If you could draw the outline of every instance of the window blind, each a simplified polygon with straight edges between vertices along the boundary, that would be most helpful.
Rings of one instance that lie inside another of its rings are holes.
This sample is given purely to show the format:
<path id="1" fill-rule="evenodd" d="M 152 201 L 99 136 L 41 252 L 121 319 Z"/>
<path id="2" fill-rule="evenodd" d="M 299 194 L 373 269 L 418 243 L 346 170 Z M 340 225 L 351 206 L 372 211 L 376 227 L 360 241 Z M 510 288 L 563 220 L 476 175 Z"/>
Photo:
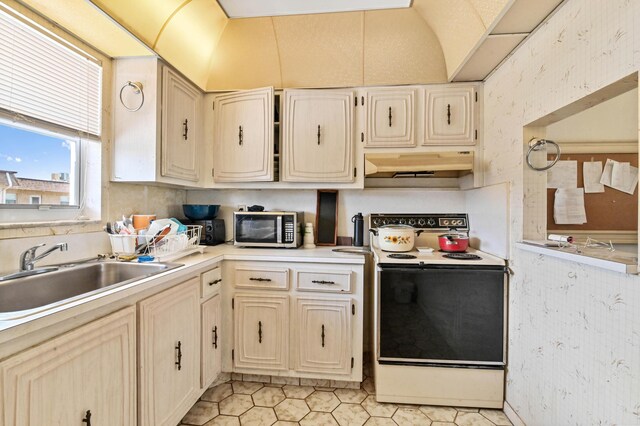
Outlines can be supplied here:
<path id="1" fill-rule="evenodd" d="M 101 132 L 101 93 L 102 69 L 95 59 L 76 51 L 52 34 L 21 16 L 0 9 L 0 108 L 6 113 L 25 116 L 76 131 L 99 137 Z"/>

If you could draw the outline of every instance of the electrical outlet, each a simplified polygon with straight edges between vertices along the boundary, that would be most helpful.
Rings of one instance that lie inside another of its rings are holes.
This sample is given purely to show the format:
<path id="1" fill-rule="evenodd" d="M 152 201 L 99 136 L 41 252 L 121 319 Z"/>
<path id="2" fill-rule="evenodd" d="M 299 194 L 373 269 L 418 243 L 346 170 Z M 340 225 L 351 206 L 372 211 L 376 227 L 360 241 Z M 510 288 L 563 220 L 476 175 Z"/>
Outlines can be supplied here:
<path id="1" fill-rule="evenodd" d="M 247 211 L 247 206 L 245 205 L 239 204 L 241 205 L 237 205 L 237 211 Z"/>

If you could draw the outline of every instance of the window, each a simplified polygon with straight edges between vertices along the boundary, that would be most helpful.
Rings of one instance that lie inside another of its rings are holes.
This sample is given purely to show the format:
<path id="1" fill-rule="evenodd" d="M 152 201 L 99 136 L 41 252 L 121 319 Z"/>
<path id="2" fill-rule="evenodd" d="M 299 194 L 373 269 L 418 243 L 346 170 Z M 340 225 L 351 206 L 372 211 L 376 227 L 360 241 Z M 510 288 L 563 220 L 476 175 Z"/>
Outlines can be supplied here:
<path id="1" fill-rule="evenodd" d="M 0 221 L 17 222 L 27 220 L 68 219 L 86 215 L 83 211 L 86 196 L 83 192 L 88 175 L 93 189 L 94 173 L 87 165 L 90 160 L 95 165 L 96 142 L 100 142 L 102 110 L 102 67 L 98 60 L 67 41 L 57 36 L 27 17 L 0 3 Z M 20 209 L 41 211 L 26 216 L 17 213 Z M 57 210 L 81 210 L 75 213 L 53 213 Z M 93 203 L 90 211 L 96 211 Z"/>

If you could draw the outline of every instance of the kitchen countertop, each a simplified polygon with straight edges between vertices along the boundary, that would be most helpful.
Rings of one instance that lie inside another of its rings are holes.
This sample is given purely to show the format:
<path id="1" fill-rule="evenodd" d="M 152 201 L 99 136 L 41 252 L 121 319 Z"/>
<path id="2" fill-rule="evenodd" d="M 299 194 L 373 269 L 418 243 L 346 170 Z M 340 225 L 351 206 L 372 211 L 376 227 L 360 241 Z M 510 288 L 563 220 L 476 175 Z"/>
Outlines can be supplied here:
<path id="1" fill-rule="evenodd" d="M 59 334 L 68 330 L 62 323 L 75 323 L 79 325 L 98 318 L 116 310 L 128 306 L 151 295 L 171 287 L 181 280 L 185 280 L 209 269 L 216 263 L 225 260 L 267 261 L 280 262 L 304 262 L 342 264 L 364 264 L 366 260 L 362 254 L 342 253 L 333 252 L 334 247 L 319 247 L 312 249 L 296 249 L 242 248 L 227 244 L 205 248 L 203 254 L 197 253 L 172 261 L 183 266 L 126 284 L 107 288 L 97 293 L 89 295 L 49 309 L 44 309 L 23 317 L 0 320 L 0 347 L 5 343 L 46 328 L 50 328 L 52 333 Z M 0 349 L 0 359 L 7 353 Z"/>

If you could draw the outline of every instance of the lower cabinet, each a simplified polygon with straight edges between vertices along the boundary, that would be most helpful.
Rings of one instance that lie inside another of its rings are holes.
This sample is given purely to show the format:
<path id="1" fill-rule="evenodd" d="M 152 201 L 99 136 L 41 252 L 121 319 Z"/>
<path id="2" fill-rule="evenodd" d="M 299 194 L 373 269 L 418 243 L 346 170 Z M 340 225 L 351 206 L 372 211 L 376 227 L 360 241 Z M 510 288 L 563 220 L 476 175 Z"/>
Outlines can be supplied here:
<path id="1" fill-rule="evenodd" d="M 168 425 L 175 426 L 198 398 L 200 387 L 200 280 L 195 278 L 139 302 L 139 425 Z"/>
<path id="2" fill-rule="evenodd" d="M 233 302 L 234 318 L 234 346 L 232 358 L 234 367 L 271 370 L 288 370 L 288 365 L 287 351 L 289 347 L 288 342 L 288 296 L 281 296 L 265 294 L 250 294 L 236 293 Z"/>
<path id="3" fill-rule="evenodd" d="M 353 340 L 351 322 L 352 312 L 355 308 L 350 298 L 334 299 L 304 298 L 298 297 L 295 303 L 295 318 L 292 322 L 292 332 L 294 336 L 293 348 L 295 355 L 295 369 L 302 372 L 338 374 L 350 374 L 352 366 L 352 344 Z"/>
<path id="4" fill-rule="evenodd" d="M 7 426 L 28 425 L 90 425 L 95 426 L 136 425 L 135 384 L 135 329 L 136 319 L 134 307 L 130 307 L 104 317 L 11 357 L 0 363 L 0 375 L 2 390 L 2 400 L 0 404 L 0 423 Z"/>
<path id="5" fill-rule="evenodd" d="M 201 309 L 201 322 L 202 326 L 201 341 L 201 388 L 208 388 L 213 382 L 221 371 L 221 340 L 221 308 L 220 304 L 221 296 L 217 294 L 202 304 Z"/>

